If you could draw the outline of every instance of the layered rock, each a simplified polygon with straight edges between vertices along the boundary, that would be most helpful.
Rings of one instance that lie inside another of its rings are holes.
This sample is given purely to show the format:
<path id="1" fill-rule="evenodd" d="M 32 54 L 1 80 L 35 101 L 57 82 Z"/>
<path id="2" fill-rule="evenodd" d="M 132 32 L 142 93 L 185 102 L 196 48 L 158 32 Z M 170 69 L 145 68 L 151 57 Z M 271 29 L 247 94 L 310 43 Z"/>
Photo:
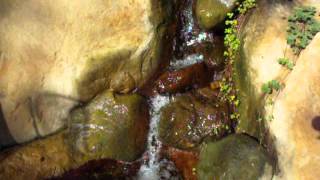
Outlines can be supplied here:
<path id="1" fill-rule="evenodd" d="M 0 0 L 0 101 L 5 122 L 2 131 L 6 129 L 13 139 L 9 141 L 1 141 L 0 144 L 7 145 L 29 141 L 37 137 L 52 134 L 65 126 L 65 120 L 71 108 L 78 103 L 89 100 L 104 89 L 111 89 L 117 92 L 126 93 L 144 84 L 158 67 L 165 21 L 168 9 L 164 9 L 167 1 L 139 0 L 128 1 L 124 0 L 94 0 L 68 1 L 64 0 L 40 2 L 35 0 L 21 2 Z"/>

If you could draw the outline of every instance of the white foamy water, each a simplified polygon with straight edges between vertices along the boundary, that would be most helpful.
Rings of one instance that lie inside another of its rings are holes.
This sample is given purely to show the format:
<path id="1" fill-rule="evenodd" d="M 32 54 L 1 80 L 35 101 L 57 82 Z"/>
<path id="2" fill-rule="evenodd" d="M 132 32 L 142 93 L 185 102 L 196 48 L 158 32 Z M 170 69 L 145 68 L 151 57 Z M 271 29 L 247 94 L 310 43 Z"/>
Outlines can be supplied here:
<path id="1" fill-rule="evenodd" d="M 187 67 L 197 63 L 203 62 L 204 60 L 204 59 L 203 55 L 197 54 L 194 54 L 190 55 L 183 59 L 179 60 L 171 61 L 170 63 L 170 67 L 174 69 L 179 69 Z"/>
<path id="2" fill-rule="evenodd" d="M 148 137 L 148 143 L 147 148 L 149 159 L 147 163 L 141 166 L 141 167 L 138 174 L 138 180 L 156 180 L 160 179 L 159 170 L 160 172 L 159 155 L 159 151 L 161 147 L 161 143 L 158 139 L 158 124 L 160 120 L 160 109 L 170 102 L 170 98 L 167 96 L 157 95 L 151 99 L 149 100 L 151 101 L 150 114 L 151 115 L 150 126 Z"/>

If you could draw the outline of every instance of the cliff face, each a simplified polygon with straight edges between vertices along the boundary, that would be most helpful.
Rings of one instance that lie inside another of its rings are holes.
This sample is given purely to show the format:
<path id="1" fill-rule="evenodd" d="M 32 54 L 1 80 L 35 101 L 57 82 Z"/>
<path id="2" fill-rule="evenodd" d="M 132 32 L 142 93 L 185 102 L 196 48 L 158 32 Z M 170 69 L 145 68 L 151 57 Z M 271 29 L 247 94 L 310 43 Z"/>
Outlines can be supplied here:
<path id="1" fill-rule="evenodd" d="M 295 55 L 286 40 L 287 36 L 288 18 L 292 13 L 294 8 L 303 5 L 317 7 L 317 12 L 315 18 L 319 20 L 320 3 L 316 1 L 271 2 L 261 1 L 258 6 L 247 19 L 241 31 L 242 44 L 241 59 L 239 66 L 243 68 L 240 74 L 242 79 L 241 86 L 247 88 L 242 97 L 245 99 L 242 109 L 250 119 L 248 124 L 257 122 L 263 120 L 263 123 L 270 133 L 271 138 L 273 139 L 278 159 L 279 172 L 275 175 L 274 179 L 318 179 L 319 174 L 316 168 L 320 166 L 319 161 L 320 157 L 318 151 L 320 146 L 319 135 L 319 114 L 320 108 L 319 104 L 320 72 L 320 34 L 318 33 L 304 50 L 299 55 Z M 278 80 L 282 87 L 280 91 L 267 96 L 262 92 L 261 88 L 263 84 L 272 80 Z M 285 57 L 296 63 L 293 69 L 289 70 L 279 64 L 278 59 Z M 243 130 L 253 134 L 257 129 L 251 126 L 243 126 Z M 255 102 L 260 105 L 258 106 L 249 102 Z M 248 102 L 248 98 L 253 100 Z"/>
<path id="2" fill-rule="evenodd" d="M 163 1 L 143 0 L 103 0 L 82 0 L 78 1 L 60 0 L 51 0 L 44 2 L 35 0 L 21 1 L 0 0 L 0 100 L 3 114 L 1 126 L 12 138 L 4 137 L 0 144 L 7 145 L 15 142 L 21 143 L 50 134 L 64 127 L 70 109 L 80 101 L 86 102 L 105 89 L 110 89 L 116 92 L 127 93 L 144 84 L 155 71 L 159 64 L 159 54 L 161 50 L 161 46 L 166 10 L 162 8 Z"/>

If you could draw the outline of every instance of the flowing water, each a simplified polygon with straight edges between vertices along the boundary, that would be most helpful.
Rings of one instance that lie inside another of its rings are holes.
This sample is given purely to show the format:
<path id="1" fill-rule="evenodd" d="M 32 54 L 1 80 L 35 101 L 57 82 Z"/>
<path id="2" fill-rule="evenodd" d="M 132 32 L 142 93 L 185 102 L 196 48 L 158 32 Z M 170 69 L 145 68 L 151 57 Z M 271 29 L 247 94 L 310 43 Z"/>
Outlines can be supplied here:
<path id="1" fill-rule="evenodd" d="M 150 122 L 150 128 L 148 136 L 148 144 L 147 149 L 149 158 L 146 164 L 142 165 L 138 174 L 138 179 L 141 180 L 155 180 L 159 179 L 160 166 L 159 161 L 159 152 L 161 147 L 161 143 L 158 139 L 158 124 L 160 120 L 160 109 L 170 102 L 170 100 L 168 96 L 157 95 L 149 100 L 151 105 L 150 110 L 151 119 Z"/>
<path id="2" fill-rule="evenodd" d="M 195 47 L 199 46 L 201 43 L 212 39 L 212 33 L 203 32 L 196 28 L 193 12 L 192 6 L 193 4 L 193 0 L 185 0 L 183 3 L 179 4 L 177 8 L 180 9 L 176 16 L 176 22 L 178 25 L 177 33 L 173 44 L 174 54 L 171 59 L 170 64 L 168 68 L 170 71 L 174 71 L 189 67 L 198 63 L 203 63 L 205 58 L 202 52 L 198 52 Z M 161 114 L 160 113 L 161 108 L 170 103 L 170 95 L 161 95 L 157 94 L 149 99 L 150 107 L 150 128 L 148 138 L 148 143 L 147 150 L 148 158 L 146 162 L 142 165 L 139 171 L 137 176 L 139 180 L 159 180 L 157 179 L 171 180 L 180 179 L 179 176 L 172 175 L 172 172 L 176 171 L 174 164 L 166 159 L 162 159 L 160 156 L 161 147 L 162 145 L 158 138 L 158 126 L 160 119 Z"/>

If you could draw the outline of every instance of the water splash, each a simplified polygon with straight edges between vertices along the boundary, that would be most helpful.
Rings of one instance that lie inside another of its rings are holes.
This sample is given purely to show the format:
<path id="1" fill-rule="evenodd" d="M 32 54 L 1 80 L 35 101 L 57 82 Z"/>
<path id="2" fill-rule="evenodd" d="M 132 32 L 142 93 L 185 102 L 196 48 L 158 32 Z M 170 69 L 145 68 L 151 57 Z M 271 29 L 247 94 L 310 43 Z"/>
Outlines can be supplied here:
<path id="1" fill-rule="evenodd" d="M 177 70 L 180 69 L 196 64 L 196 63 L 200 63 L 204 61 L 204 56 L 200 54 L 191 54 L 193 55 L 188 55 L 188 56 L 182 59 L 177 60 L 173 61 L 170 62 L 170 68 Z"/>
<path id="2" fill-rule="evenodd" d="M 150 128 L 148 136 L 148 141 L 147 152 L 148 150 L 149 159 L 147 163 L 141 166 L 141 167 L 138 174 L 138 179 L 141 180 L 156 180 L 160 179 L 160 173 L 159 175 L 160 170 L 159 157 L 159 151 L 161 147 L 161 143 L 158 139 L 158 124 L 160 120 L 160 109 L 169 103 L 170 99 L 168 96 L 156 95 L 156 96 L 150 99 L 151 104 L 150 113 L 151 117 L 150 124 Z"/>

